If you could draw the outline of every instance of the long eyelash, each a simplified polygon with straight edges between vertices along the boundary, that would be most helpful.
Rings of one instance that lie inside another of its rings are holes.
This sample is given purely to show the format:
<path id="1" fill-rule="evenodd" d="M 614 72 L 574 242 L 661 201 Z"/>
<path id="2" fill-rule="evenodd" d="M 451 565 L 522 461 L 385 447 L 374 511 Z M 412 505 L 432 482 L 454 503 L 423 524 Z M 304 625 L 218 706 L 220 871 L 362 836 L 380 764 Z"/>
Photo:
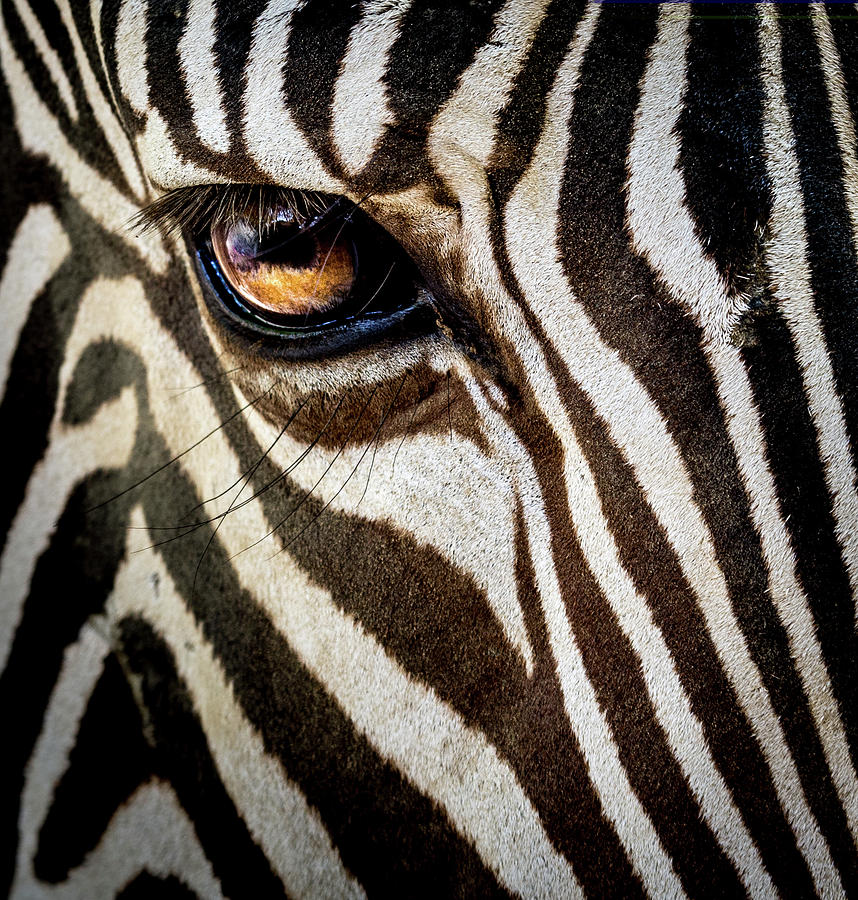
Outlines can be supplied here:
<path id="1" fill-rule="evenodd" d="M 248 209 L 258 210 L 260 223 L 284 208 L 290 209 L 301 226 L 325 216 L 345 205 L 349 213 L 354 205 L 350 201 L 313 191 L 290 189 L 274 185 L 242 184 L 214 184 L 186 187 L 170 191 L 141 210 L 130 222 L 130 226 L 141 233 L 157 229 L 169 232 L 185 230 L 193 231 L 215 223 L 228 224 L 247 214 Z"/>

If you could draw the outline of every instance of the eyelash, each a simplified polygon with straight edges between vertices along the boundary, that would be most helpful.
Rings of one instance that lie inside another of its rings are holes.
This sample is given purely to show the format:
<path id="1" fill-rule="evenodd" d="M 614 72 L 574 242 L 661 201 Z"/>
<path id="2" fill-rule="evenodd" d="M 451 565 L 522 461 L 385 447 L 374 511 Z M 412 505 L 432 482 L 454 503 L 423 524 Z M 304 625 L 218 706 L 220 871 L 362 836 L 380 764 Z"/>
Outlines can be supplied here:
<path id="1" fill-rule="evenodd" d="M 188 187 L 172 190 L 142 209 L 131 224 L 140 231 L 162 230 L 168 233 L 181 231 L 194 233 L 217 224 L 226 224 L 237 219 L 242 211 L 252 205 L 271 212 L 281 207 L 290 208 L 301 222 L 308 222 L 333 214 L 342 207 L 344 216 L 349 215 L 361 205 L 342 197 L 332 198 L 319 192 L 284 188 L 272 185 L 232 184 L 214 184 Z"/>

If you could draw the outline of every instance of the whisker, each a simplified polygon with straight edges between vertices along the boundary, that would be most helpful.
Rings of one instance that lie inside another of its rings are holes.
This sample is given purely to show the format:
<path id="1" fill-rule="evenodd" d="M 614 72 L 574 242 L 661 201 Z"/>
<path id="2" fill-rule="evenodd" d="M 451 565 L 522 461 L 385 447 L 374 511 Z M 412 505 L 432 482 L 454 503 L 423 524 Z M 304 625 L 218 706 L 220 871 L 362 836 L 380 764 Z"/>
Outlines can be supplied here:
<path id="1" fill-rule="evenodd" d="M 229 510 L 229 512 L 234 512 L 249 504 L 290 474 L 312 450 L 321 438 L 347 395 L 349 394 L 351 389 L 347 389 L 341 397 L 322 429 L 304 451 L 286 469 L 251 496 Z M 215 522 L 224 517 L 227 513 L 220 513 L 209 518 L 196 522 L 173 526 L 147 526 L 148 531 L 165 531 L 188 527 L 200 527 Z"/>
<path id="2" fill-rule="evenodd" d="M 315 490 L 330 470 L 344 449 L 356 427 L 358 426 L 378 389 L 377 385 L 372 390 L 367 400 L 336 453 L 326 467 L 322 474 L 310 490 L 306 492 L 296 506 L 268 532 L 259 539 L 229 559 L 232 559 L 248 550 L 253 548 L 273 534 L 301 508 L 304 503 Z"/>
<path id="3" fill-rule="evenodd" d="M 333 495 L 322 507 L 312 520 L 308 523 L 283 546 L 275 556 L 283 552 L 309 528 L 318 521 L 320 517 L 347 485 L 361 464 L 367 453 L 370 446 L 374 445 L 381 430 L 399 394 L 401 387 L 405 380 L 405 375 L 391 402 L 388 406 L 371 440 L 364 449 L 360 457 L 346 479 Z M 366 490 L 365 486 L 364 495 Z"/>
<path id="4" fill-rule="evenodd" d="M 174 399 L 179 397 L 193 390 L 224 380 L 228 380 L 230 375 L 241 370 L 247 366 L 241 365 L 225 371 L 219 374 L 189 387 L 181 388 L 176 388 L 168 389 L 174 392 Z"/>
<path id="5" fill-rule="evenodd" d="M 249 471 L 253 474 L 271 449 L 270 447 L 251 468 L 243 473 L 231 484 L 226 488 L 217 494 L 199 503 L 182 514 L 182 518 L 190 515 L 207 504 L 219 499 L 239 484 Z M 288 428 L 307 403 L 306 398 L 290 416 L 283 428 L 271 446 L 272 448 Z"/>
<path id="6" fill-rule="evenodd" d="M 410 376 L 417 387 L 418 393 L 418 398 L 416 402 L 408 425 L 400 440 L 394 455 L 391 468 L 391 478 L 395 473 L 395 466 L 400 451 L 413 425 L 417 410 L 420 404 L 419 395 L 421 388 L 419 383 L 411 370 L 406 374 Z"/>
<path id="7" fill-rule="evenodd" d="M 384 424 L 398 397 L 407 378 L 409 373 L 406 373 L 401 380 L 390 405 L 373 439 L 373 451 L 368 472 L 367 477 L 362 494 L 354 508 L 357 510 L 366 495 L 377 452 L 381 429 Z"/>
<path id="8" fill-rule="evenodd" d="M 193 444 L 136 482 L 109 498 L 86 510 L 85 514 L 92 513 L 123 496 L 141 485 L 183 457 L 248 409 L 257 403 L 273 389 L 274 383 L 267 390 L 240 408 L 217 426 Z"/>
<path id="9" fill-rule="evenodd" d="M 361 314 L 368 307 L 383 288 L 394 268 L 396 264 L 395 260 L 391 265 L 382 281 L 374 293 L 358 311 L 357 315 Z"/>
<path id="10" fill-rule="evenodd" d="M 290 416 L 274 440 L 247 473 L 243 483 L 220 520 L 216 524 L 209 538 L 197 563 L 192 584 L 191 597 L 195 596 L 195 589 L 200 568 L 204 558 L 217 535 L 219 529 L 226 517 L 232 510 L 239 497 L 262 463 L 268 456 L 306 403 L 306 399 L 291 416 Z"/>

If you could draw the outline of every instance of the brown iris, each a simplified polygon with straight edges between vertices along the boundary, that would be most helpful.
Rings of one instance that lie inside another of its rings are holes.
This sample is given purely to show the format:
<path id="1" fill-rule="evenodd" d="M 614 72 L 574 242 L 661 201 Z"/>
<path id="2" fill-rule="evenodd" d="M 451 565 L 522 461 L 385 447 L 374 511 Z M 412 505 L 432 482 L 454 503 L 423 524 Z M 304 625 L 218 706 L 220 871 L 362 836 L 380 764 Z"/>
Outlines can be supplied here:
<path id="1" fill-rule="evenodd" d="M 253 312 L 280 317 L 309 317 L 330 312 L 344 303 L 353 291 L 357 276 L 356 259 L 352 242 L 344 236 L 342 228 L 330 227 L 315 231 L 304 226 L 289 209 L 282 209 L 260 222 L 258 212 L 212 227 L 211 242 L 215 258 L 232 289 Z"/>

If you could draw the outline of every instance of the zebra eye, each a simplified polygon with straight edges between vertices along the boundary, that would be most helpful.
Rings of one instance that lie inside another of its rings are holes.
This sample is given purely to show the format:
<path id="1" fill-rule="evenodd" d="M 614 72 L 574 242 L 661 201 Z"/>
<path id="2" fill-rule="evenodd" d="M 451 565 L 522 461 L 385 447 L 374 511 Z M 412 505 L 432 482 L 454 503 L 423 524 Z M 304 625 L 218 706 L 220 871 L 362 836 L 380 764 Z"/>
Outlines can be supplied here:
<path id="1" fill-rule="evenodd" d="M 358 274 L 358 250 L 345 222 L 335 229 L 330 227 L 317 230 L 303 226 L 291 210 L 281 208 L 265 221 L 241 217 L 228 223 L 214 225 L 210 231 L 213 256 L 226 280 L 249 313 L 275 324 L 297 317 L 307 318 L 331 313 L 348 301 L 356 285 Z"/>
<path id="2" fill-rule="evenodd" d="M 428 295 L 416 266 L 395 240 L 345 198 L 248 186 L 230 186 L 226 194 L 215 193 L 204 214 L 195 211 L 190 230 L 209 305 L 223 324 L 264 352 L 324 355 L 370 343 L 398 325 L 402 337 L 417 318 L 424 329 Z"/>

